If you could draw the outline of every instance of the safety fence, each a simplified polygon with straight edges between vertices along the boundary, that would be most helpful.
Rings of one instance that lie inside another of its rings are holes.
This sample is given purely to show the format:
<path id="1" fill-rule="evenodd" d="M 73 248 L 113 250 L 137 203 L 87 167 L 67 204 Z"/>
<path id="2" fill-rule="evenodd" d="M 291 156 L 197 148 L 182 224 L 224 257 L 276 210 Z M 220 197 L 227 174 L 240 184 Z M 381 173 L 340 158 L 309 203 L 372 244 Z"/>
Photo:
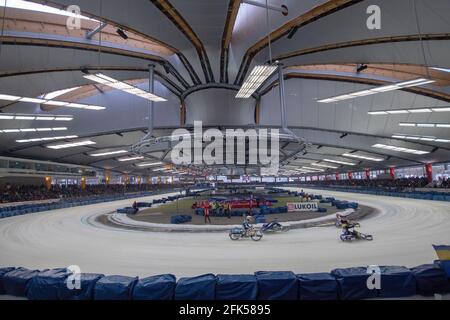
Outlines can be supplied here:
<path id="1" fill-rule="evenodd" d="M 410 269 L 399 266 L 382 266 L 377 268 L 378 273 L 372 273 L 371 269 L 363 267 L 336 269 L 329 273 L 297 274 L 290 272 L 258 272 L 246 275 L 219 275 L 207 274 L 195 277 L 184 277 L 177 280 L 175 276 L 170 274 L 160 275 L 143 278 L 116 275 L 106 276 L 99 274 L 85 274 L 72 275 L 65 269 L 41 270 L 31 270 L 23 268 L 0 268 L 0 294 L 27 298 L 31 300 L 355 300 L 381 298 L 405 298 L 418 295 L 425 296 L 450 293 L 449 273 L 447 275 L 440 261 L 433 264 L 423 265 Z M 379 284 L 375 278 L 378 274 Z"/>

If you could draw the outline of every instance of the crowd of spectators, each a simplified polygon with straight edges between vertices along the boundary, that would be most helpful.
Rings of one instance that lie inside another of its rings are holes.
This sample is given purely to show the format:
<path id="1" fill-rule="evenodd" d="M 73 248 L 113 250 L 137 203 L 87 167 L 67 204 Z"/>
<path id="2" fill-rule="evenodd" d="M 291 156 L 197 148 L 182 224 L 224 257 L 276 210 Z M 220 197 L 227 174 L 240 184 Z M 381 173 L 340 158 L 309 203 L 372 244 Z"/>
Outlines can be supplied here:
<path id="1" fill-rule="evenodd" d="M 35 201 L 55 199 L 65 199 L 69 200 L 74 199 L 90 198 L 105 195 L 105 196 L 120 195 L 127 193 L 150 192 L 157 192 L 169 189 L 180 187 L 176 185 L 153 184 L 127 185 L 120 184 L 114 185 L 107 185 L 103 184 L 97 185 L 87 185 L 84 190 L 78 185 L 52 185 L 49 191 L 44 185 L 40 186 L 30 185 L 15 185 L 7 184 L 3 186 L 0 186 L 0 203 L 24 202 L 31 201 Z"/>
<path id="2" fill-rule="evenodd" d="M 416 177 L 412 178 L 385 179 L 367 179 L 341 180 L 319 181 L 302 182 L 302 184 L 306 184 L 324 186 L 352 187 L 358 187 L 376 189 L 384 189 L 400 191 L 427 187 L 429 184 L 428 179 L 423 177 Z"/>

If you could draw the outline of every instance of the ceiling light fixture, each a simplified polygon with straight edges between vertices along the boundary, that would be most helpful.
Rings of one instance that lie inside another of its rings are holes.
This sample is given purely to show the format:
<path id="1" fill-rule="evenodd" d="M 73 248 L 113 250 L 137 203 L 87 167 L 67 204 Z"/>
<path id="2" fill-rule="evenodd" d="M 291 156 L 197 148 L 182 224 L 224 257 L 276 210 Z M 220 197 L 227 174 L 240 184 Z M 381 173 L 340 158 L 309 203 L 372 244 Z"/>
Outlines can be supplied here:
<path id="1" fill-rule="evenodd" d="M 73 135 L 75 136 L 68 136 L 54 137 L 36 138 L 32 139 L 28 139 L 16 140 L 17 143 L 23 143 L 38 142 L 56 140 L 71 139 L 75 139 L 79 137 L 77 136 Z"/>
<path id="2" fill-rule="evenodd" d="M 161 162 L 156 162 L 152 163 L 141 163 L 136 166 L 140 167 L 144 167 L 157 166 L 164 164 Z M 154 171 L 158 171 L 158 170 L 154 170 Z M 160 171 L 164 171 L 162 170 L 160 170 Z M 165 171 L 165 168 L 164 169 Z"/>
<path id="3" fill-rule="evenodd" d="M 338 164 L 350 166 L 355 166 L 356 164 L 354 163 L 342 161 L 329 159 L 324 159 L 324 161 Z"/>
<path id="4" fill-rule="evenodd" d="M 378 158 L 367 156 L 359 155 L 355 154 L 346 153 L 341 156 L 348 157 L 358 159 L 371 161 L 380 162 L 386 160 L 382 158 Z"/>
<path id="5" fill-rule="evenodd" d="M 95 74 L 89 74 L 82 76 L 85 78 L 94 82 L 111 87 L 115 89 L 120 90 L 133 95 L 152 101 L 157 102 L 163 102 L 167 100 L 154 94 L 148 92 L 133 86 L 100 73 Z"/>
<path id="6" fill-rule="evenodd" d="M 20 102 L 40 104 L 57 106 L 74 108 L 90 110 L 103 110 L 106 108 L 100 106 L 75 103 L 65 102 L 61 101 L 57 101 L 46 99 L 35 98 L 23 97 L 16 96 L 4 94 L 0 94 L 0 100 L 15 102 Z"/>
<path id="7" fill-rule="evenodd" d="M 439 123 L 441 124 L 433 123 L 399 123 L 399 126 L 404 127 L 411 127 L 430 128 L 450 128 L 450 124 L 445 124 Z"/>
<path id="8" fill-rule="evenodd" d="M 323 103 L 329 103 L 341 101 L 371 95 L 383 92 L 386 92 L 398 90 L 411 87 L 420 86 L 427 84 L 433 83 L 436 81 L 423 78 L 412 80 L 379 87 L 372 89 L 364 90 L 346 94 L 328 98 L 317 101 Z"/>
<path id="9" fill-rule="evenodd" d="M 73 13 L 68 11 L 55 8 L 45 5 L 23 0 L 0 0 L 0 7 L 4 7 L 18 9 L 33 11 L 38 12 L 51 14 L 65 16 L 75 17 L 80 19 L 92 21 L 97 22 L 99 21 L 92 19 L 85 16 Z"/>
<path id="10" fill-rule="evenodd" d="M 325 164 L 321 163 L 313 163 L 310 165 L 314 166 L 326 168 L 333 169 L 338 169 L 338 167 Z"/>
<path id="11" fill-rule="evenodd" d="M 308 171 L 319 172 L 324 172 L 324 170 L 322 169 L 313 168 L 304 166 L 304 167 L 301 168 Z"/>
<path id="12" fill-rule="evenodd" d="M 118 159 L 119 162 L 126 162 L 130 161 L 141 160 L 145 158 L 142 156 L 138 156 L 136 157 L 131 157 Z"/>
<path id="13" fill-rule="evenodd" d="M 254 67 L 251 73 L 245 81 L 240 90 L 236 96 L 236 98 L 241 98 L 243 99 L 250 98 L 261 86 L 277 69 L 277 65 L 258 65 Z"/>
<path id="14" fill-rule="evenodd" d="M 415 114 L 422 113 L 443 112 L 450 112 L 450 107 L 429 107 L 425 108 L 406 109 L 394 110 L 389 110 L 371 111 L 367 113 L 370 115 L 380 115 L 399 114 L 407 114 L 411 113 Z"/>
<path id="15" fill-rule="evenodd" d="M 86 140 L 82 141 L 68 143 L 55 145 L 51 145 L 47 146 L 47 148 L 56 150 L 69 148 L 80 147 L 85 146 L 94 145 L 97 143 L 90 140 Z"/>
<path id="16" fill-rule="evenodd" d="M 4 129 L 0 130 L 0 133 L 10 133 L 29 132 L 40 132 L 59 131 L 64 131 L 69 130 L 65 127 L 59 127 L 57 128 L 33 128 L 15 129 Z"/>
<path id="17" fill-rule="evenodd" d="M 383 149 L 398 152 L 408 153 L 412 154 L 421 155 L 428 154 L 431 152 L 407 148 L 392 146 L 381 144 L 376 144 L 371 147 L 381 149 Z"/>
<path id="18" fill-rule="evenodd" d="M 440 71 L 450 73 L 450 69 L 446 68 L 433 67 L 429 68 L 437 71 Z"/>
<path id="19" fill-rule="evenodd" d="M 101 157 L 105 156 L 121 154 L 128 153 L 128 151 L 126 150 L 119 150 L 115 151 L 105 152 L 99 153 L 89 154 L 89 156 L 96 157 Z"/>
<path id="20" fill-rule="evenodd" d="M 415 140 L 418 141 L 416 140 L 431 142 L 438 142 L 445 143 L 450 142 L 450 140 L 444 139 L 440 139 L 433 136 L 417 136 L 409 135 L 395 134 L 391 137 L 395 139 Z"/>

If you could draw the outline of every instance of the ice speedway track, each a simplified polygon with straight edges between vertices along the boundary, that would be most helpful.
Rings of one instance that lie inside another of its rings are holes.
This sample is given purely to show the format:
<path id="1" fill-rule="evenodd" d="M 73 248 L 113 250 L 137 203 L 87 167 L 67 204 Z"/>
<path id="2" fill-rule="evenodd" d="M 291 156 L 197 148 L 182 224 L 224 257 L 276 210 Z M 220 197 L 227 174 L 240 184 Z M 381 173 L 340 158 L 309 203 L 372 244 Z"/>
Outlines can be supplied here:
<path id="1" fill-rule="evenodd" d="M 97 227 L 86 223 L 87 218 L 95 214 L 110 212 L 133 201 L 129 200 L 64 209 L 9 218 L 0 220 L 0 266 L 20 266 L 37 269 L 52 268 L 74 265 L 80 266 L 83 272 L 94 272 L 135 276 L 146 276 L 165 273 L 172 273 L 178 276 L 191 276 L 206 273 L 251 273 L 261 270 L 287 270 L 297 272 L 327 272 L 337 267 L 365 266 L 370 264 L 385 265 L 403 265 L 410 267 L 431 262 L 436 259 L 432 244 L 450 244 L 450 204 L 445 202 L 418 200 L 324 191 L 311 190 L 312 193 L 334 196 L 338 199 L 354 201 L 377 208 L 381 213 L 362 221 L 361 232 L 374 234 L 374 242 L 343 243 L 339 239 L 339 230 L 333 226 L 293 230 L 286 233 L 265 236 L 261 242 L 246 241 L 231 242 L 226 233 L 173 233 L 147 232 Z"/>

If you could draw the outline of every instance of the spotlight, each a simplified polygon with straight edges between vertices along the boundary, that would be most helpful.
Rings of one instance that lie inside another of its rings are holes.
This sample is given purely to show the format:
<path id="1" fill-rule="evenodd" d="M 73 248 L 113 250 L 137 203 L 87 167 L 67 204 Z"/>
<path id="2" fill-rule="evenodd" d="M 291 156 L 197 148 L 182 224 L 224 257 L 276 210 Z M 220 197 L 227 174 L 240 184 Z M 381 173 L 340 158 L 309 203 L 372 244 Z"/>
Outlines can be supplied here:
<path id="1" fill-rule="evenodd" d="M 357 67 L 356 71 L 358 72 L 356 73 L 359 73 L 369 68 L 368 67 L 366 64 L 358 64 Z"/>
<path id="2" fill-rule="evenodd" d="M 128 38 L 127 34 L 121 29 L 119 29 L 121 28 L 117 29 L 116 33 L 120 36 L 125 40 L 129 39 Z"/>

